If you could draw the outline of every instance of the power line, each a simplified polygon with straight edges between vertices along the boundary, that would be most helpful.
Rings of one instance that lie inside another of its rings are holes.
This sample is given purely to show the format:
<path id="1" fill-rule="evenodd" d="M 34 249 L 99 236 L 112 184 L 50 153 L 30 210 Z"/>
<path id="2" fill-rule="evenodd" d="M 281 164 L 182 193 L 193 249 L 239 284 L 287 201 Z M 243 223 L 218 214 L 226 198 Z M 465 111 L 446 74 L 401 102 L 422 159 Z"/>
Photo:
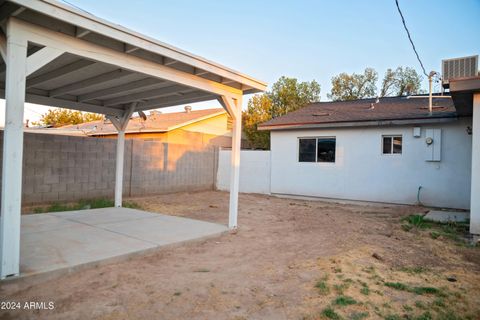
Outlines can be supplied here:
<path id="1" fill-rule="evenodd" d="M 42 114 L 39 112 L 35 110 L 34 110 L 28 106 L 25 106 L 25 108 L 32 112 L 37 114 L 41 116 Z"/>
<path id="2" fill-rule="evenodd" d="M 409 31 L 406 25 L 406 23 L 403 15 L 401 9 L 400 9 L 398 0 L 395 0 L 398 11 L 401 17 L 402 22 L 408 36 L 408 38 L 411 44 L 417 58 L 418 62 L 419 62 L 425 76 L 429 77 L 429 76 L 426 71 L 418 53 L 412 39 Z"/>
<path id="3" fill-rule="evenodd" d="M 91 13 L 86 10 L 85 10 L 81 8 L 66 0 L 61 0 L 65 3 L 73 7 L 86 13 L 91 14 Z"/>

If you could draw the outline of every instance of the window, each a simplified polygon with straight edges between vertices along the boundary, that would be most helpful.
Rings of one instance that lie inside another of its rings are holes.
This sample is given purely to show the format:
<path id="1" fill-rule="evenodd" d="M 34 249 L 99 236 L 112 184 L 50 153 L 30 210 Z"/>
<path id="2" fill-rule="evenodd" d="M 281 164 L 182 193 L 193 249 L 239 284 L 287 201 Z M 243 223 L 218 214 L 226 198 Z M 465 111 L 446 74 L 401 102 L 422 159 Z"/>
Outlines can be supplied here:
<path id="1" fill-rule="evenodd" d="M 328 162 L 332 163 L 335 162 L 336 144 L 336 137 L 324 137 L 320 138 L 299 138 L 299 162 Z"/>
<path id="2" fill-rule="evenodd" d="M 299 161 L 302 162 L 316 162 L 316 139 L 300 139 L 299 142 Z"/>
<path id="3" fill-rule="evenodd" d="M 383 136 L 383 154 L 402 154 L 402 136 Z"/>

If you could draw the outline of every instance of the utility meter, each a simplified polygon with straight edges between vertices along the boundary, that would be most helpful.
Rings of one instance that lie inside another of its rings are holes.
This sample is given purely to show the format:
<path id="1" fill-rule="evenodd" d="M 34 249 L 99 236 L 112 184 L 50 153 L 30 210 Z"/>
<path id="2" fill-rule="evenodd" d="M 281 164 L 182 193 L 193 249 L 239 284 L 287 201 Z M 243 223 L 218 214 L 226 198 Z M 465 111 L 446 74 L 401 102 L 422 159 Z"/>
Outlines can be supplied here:
<path id="1" fill-rule="evenodd" d="M 433 138 L 429 137 L 426 138 L 426 143 L 427 145 L 431 145 L 433 142 Z"/>

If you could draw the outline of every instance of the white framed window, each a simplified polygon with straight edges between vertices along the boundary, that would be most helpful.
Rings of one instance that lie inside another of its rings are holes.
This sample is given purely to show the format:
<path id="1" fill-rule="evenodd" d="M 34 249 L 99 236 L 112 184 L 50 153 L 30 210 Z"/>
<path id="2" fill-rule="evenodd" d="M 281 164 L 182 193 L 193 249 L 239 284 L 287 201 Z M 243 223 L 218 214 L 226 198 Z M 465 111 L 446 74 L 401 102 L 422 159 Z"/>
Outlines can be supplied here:
<path id="1" fill-rule="evenodd" d="M 336 149 L 336 137 L 307 137 L 303 138 L 298 138 L 298 162 L 318 162 L 335 163 Z"/>
<path id="2" fill-rule="evenodd" d="M 403 141 L 402 136 L 403 135 L 383 135 L 382 138 L 382 154 L 386 155 L 391 154 L 402 154 Z"/>

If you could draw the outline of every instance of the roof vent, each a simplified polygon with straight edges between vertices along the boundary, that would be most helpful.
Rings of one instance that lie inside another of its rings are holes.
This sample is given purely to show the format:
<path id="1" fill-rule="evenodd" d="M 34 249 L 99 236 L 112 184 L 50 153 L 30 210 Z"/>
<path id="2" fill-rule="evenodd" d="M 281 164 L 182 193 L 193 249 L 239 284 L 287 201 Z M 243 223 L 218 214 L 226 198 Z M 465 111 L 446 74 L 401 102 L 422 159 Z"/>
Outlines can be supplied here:
<path id="1" fill-rule="evenodd" d="M 184 107 L 186 113 L 190 113 L 192 111 L 192 107 L 188 105 Z"/>
<path id="2" fill-rule="evenodd" d="M 478 75 L 478 55 L 473 55 L 475 56 L 470 56 L 458 58 L 442 60 L 442 84 L 447 87 L 450 79 L 470 77 L 474 77 Z"/>
<path id="3" fill-rule="evenodd" d="M 316 112 L 318 113 L 313 113 L 312 116 L 329 116 L 330 114 L 326 112 Z"/>

